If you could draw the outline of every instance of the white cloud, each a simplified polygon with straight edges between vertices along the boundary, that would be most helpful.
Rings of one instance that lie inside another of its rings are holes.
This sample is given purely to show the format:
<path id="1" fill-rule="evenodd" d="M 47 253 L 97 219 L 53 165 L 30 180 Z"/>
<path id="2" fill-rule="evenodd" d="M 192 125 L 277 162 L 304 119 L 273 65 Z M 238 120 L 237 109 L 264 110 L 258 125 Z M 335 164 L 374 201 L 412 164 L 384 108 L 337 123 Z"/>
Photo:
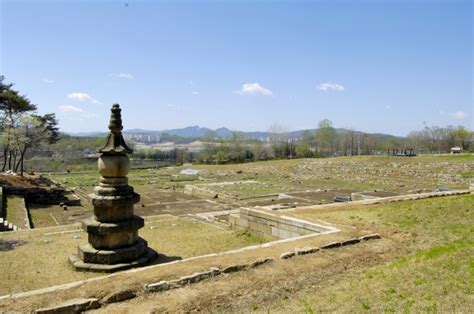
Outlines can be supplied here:
<path id="1" fill-rule="evenodd" d="M 458 112 L 451 113 L 450 116 L 455 119 L 460 120 L 466 119 L 469 115 L 466 113 L 462 111 L 456 111 Z"/>
<path id="2" fill-rule="evenodd" d="M 272 95 L 272 91 L 262 86 L 258 83 L 254 83 L 247 83 L 243 84 L 240 90 L 236 91 L 234 91 L 234 94 L 243 95 L 257 95 L 257 94 L 265 96 L 270 96 Z"/>
<path id="3" fill-rule="evenodd" d="M 61 105 L 57 108 L 62 112 L 80 112 L 78 113 L 84 112 L 82 108 L 76 106 L 70 105 Z"/>
<path id="4" fill-rule="evenodd" d="M 42 82 L 48 84 L 53 84 L 54 82 L 54 80 L 46 78 L 44 78 L 43 77 Z"/>
<path id="5" fill-rule="evenodd" d="M 200 93 L 197 91 L 192 91 L 193 96 L 194 95 L 198 95 Z"/>
<path id="6" fill-rule="evenodd" d="M 112 73 L 108 75 L 115 78 L 120 78 L 132 80 L 135 79 L 133 75 L 129 73 Z"/>
<path id="7" fill-rule="evenodd" d="M 390 105 L 386 105 L 385 108 L 387 110 L 391 110 L 391 106 Z"/>
<path id="8" fill-rule="evenodd" d="M 88 119 L 97 117 L 97 114 L 84 111 L 83 109 L 77 106 L 71 105 L 60 105 L 58 108 L 60 113 L 65 117 L 71 120 L 75 120 L 82 121 L 85 119 Z"/>
<path id="9" fill-rule="evenodd" d="M 333 90 L 336 91 L 344 91 L 345 89 L 342 85 L 335 83 L 329 82 L 325 82 L 327 83 L 322 83 L 318 85 L 318 89 L 325 91 Z"/>
<path id="10" fill-rule="evenodd" d="M 96 99 L 95 99 L 88 94 L 87 93 L 79 92 L 74 92 L 67 95 L 68 98 L 76 100 L 81 101 L 81 102 L 88 101 L 94 104 L 102 104 L 101 102 Z"/>
<path id="11" fill-rule="evenodd" d="M 89 95 L 85 93 L 79 92 L 74 92 L 67 95 L 67 97 L 71 99 L 82 101 L 91 101 L 93 98 Z"/>

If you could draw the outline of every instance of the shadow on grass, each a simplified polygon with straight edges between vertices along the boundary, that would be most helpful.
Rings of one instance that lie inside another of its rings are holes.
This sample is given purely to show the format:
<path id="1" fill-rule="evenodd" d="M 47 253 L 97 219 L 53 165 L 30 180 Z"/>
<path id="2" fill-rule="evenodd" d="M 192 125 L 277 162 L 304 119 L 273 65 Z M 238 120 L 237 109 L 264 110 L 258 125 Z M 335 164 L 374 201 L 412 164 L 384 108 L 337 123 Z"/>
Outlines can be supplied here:
<path id="1" fill-rule="evenodd" d="M 148 265 L 154 265 L 167 263 L 172 262 L 178 260 L 182 260 L 182 257 L 178 256 L 169 256 L 159 253 L 158 253 L 155 251 L 157 255 Z"/>
<path id="2" fill-rule="evenodd" d="M 26 241 L 20 240 L 1 240 L 0 238 L 0 251 L 7 251 L 12 250 L 16 247 L 27 243 Z"/>

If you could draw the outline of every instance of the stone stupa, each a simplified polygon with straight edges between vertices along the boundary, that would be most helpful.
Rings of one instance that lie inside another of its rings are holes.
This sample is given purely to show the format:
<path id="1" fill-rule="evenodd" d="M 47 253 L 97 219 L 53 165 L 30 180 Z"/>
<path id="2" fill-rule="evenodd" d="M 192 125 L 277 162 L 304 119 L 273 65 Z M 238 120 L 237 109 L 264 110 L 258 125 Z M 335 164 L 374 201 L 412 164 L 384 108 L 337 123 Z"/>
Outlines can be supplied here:
<path id="1" fill-rule="evenodd" d="M 99 185 L 95 187 L 94 192 L 91 196 L 95 215 L 83 221 L 82 225 L 88 236 L 88 243 L 80 244 L 78 248 L 78 254 L 71 256 L 69 260 L 76 270 L 110 272 L 147 265 L 158 254 L 148 247 L 147 241 L 138 236 L 138 230 L 144 226 L 144 218 L 134 215 L 133 206 L 139 201 L 140 197 L 128 183 L 127 175 L 130 168 L 130 161 L 128 155 L 133 152 L 126 144 L 122 135 L 122 129 L 121 110 L 118 104 L 114 104 L 111 109 L 111 116 L 109 126 L 110 132 L 107 137 L 104 147 L 99 150 L 98 168 L 101 176 Z"/>

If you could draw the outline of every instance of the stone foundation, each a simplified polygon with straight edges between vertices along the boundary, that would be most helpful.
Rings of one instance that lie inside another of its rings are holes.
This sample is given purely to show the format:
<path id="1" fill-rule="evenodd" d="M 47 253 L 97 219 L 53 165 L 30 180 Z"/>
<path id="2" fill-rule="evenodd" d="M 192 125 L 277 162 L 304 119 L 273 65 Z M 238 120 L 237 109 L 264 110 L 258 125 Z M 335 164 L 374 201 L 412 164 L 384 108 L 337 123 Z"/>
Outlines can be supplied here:
<path id="1" fill-rule="evenodd" d="M 298 237 L 314 233 L 329 233 L 339 231 L 336 228 L 319 225 L 303 220 L 292 217 L 275 215 L 269 212 L 254 209 L 240 208 L 238 213 L 230 214 L 229 218 L 229 222 L 232 228 L 236 230 L 247 230 L 257 235 L 261 235 L 275 239 L 285 239 Z"/>

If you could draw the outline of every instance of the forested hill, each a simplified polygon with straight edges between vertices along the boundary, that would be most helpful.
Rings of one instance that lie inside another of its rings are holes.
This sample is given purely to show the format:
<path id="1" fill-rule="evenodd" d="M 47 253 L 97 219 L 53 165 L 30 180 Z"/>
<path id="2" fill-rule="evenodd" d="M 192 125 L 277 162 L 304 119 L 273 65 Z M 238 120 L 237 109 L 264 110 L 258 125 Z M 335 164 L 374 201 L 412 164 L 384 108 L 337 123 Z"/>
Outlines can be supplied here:
<path id="1" fill-rule="evenodd" d="M 235 134 L 250 139 L 266 141 L 272 133 L 271 131 L 252 131 L 248 132 L 242 131 L 234 131 L 224 127 L 218 128 L 214 130 L 206 127 L 190 126 L 189 127 L 172 129 L 156 130 L 134 129 L 126 130 L 122 132 L 126 135 L 145 135 L 156 136 L 166 134 L 175 138 L 179 137 L 184 138 L 201 139 L 207 137 L 226 139 L 230 139 Z M 302 137 L 303 133 L 308 132 L 314 135 L 317 129 L 303 129 L 305 130 L 300 130 L 285 132 L 290 139 L 297 139 Z M 72 136 L 87 137 L 105 136 L 107 132 L 80 132 L 78 133 L 67 133 Z M 380 133 L 375 133 L 370 135 L 386 140 L 390 139 L 399 140 L 403 139 L 403 137 Z M 337 128 L 335 129 L 338 134 L 344 134 L 354 132 L 361 134 L 365 134 L 367 133 L 341 128 Z"/>

